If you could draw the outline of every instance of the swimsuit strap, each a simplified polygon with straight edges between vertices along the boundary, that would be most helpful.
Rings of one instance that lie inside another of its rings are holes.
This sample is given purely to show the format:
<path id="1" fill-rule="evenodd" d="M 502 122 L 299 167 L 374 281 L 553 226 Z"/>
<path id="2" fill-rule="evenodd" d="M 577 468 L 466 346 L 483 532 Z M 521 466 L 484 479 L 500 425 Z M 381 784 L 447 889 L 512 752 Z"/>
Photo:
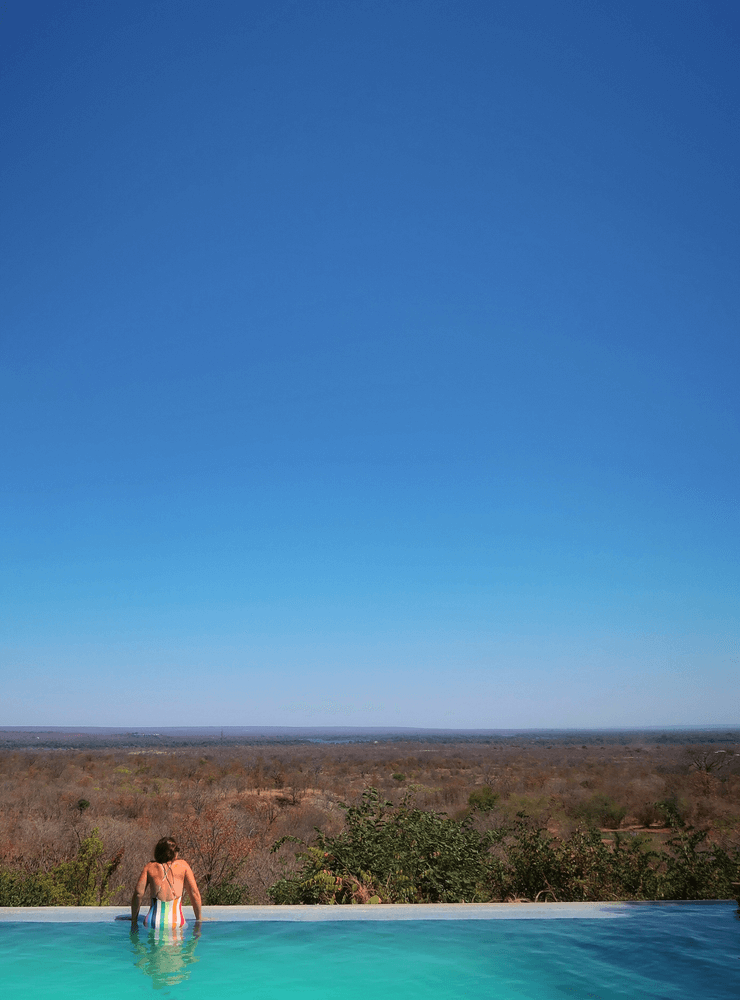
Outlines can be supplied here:
<path id="1" fill-rule="evenodd" d="M 171 862 L 167 868 L 166 868 L 164 864 L 160 863 L 163 870 L 163 876 L 157 886 L 155 897 L 158 897 L 160 889 L 166 880 L 174 892 L 174 882 L 170 880 Z"/>

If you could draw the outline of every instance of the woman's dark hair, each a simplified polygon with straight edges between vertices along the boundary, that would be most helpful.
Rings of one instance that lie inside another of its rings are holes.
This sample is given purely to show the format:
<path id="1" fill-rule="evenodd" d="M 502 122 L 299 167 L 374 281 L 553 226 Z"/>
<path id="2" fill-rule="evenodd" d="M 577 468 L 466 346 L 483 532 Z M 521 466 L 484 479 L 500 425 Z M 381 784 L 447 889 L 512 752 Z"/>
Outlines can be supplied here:
<path id="1" fill-rule="evenodd" d="M 174 838 L 170 837 L 166 837 L 159 840 L 154 849 L 154 858 L 159 864 L 173 861 L 179 852 L 179 848 Z"/>

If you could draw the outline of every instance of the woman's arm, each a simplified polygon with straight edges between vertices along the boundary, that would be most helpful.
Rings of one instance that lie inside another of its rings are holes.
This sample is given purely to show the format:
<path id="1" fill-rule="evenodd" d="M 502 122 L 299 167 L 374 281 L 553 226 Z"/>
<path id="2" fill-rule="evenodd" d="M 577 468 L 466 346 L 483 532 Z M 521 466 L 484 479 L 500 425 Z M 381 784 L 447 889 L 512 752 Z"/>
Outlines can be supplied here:
<path id="1" fill-rule="evenodd" d="M 133 893 L 131 901 L 131 921 L 133 925 L 137 925 L 138 915 L 142 899 L 145 893 L 148 879 L 148 867 L 145 867 L 142 872 L 139 878 Z"/>
<path id="2" fill-rule="evenodd" d="M 193 907 L 196 921 L 202 920 L 201 913 L 201 896 L 193 873 L 189 865 L 186 862 L 186 870 L 184 876 L 184 884 Z"/>

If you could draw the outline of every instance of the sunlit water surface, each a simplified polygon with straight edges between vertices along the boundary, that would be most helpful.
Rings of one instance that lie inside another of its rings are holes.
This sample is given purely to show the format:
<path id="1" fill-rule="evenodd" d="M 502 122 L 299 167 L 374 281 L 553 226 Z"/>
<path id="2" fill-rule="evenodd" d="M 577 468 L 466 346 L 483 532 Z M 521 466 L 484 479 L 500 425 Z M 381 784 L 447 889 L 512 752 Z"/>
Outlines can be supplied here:
<path id="1" fill-rule="evenodd" d="M 731 904 L 624 907 L 615 918 L 450 920 L 446 921 L 238 922 L 204 923 L 199 935 L 189 926 L 180 940 L 157 941 L 146 929 L 132 935 L 126 923 L 94 924 L 0 923 L 0 980 L 4 997 L 28 1000 L 143 997 L 154 993 L 172 998 L 282 1000 L 289 998 L 340 1000 L 368 996 L 409 1000 L 565 1000 L 640 1000 L 653 997 L 669 1000 L 737 1000 L 740 996 L 740 923 Z"/>

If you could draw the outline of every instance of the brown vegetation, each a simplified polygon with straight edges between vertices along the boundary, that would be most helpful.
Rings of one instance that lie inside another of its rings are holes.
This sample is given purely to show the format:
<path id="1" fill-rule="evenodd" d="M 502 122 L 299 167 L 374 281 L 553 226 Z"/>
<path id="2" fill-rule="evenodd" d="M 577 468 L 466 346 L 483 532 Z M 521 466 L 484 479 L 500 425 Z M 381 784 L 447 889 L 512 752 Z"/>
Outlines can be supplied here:
<path id="1" fill-rule="evenodd" d="M 270 853 L 271 844 L 285 836 L 309 842 L 317 825 L 328 835 L 340 832 L 344 821 L 343 803 L 357 803 L 366 787 L 375 786 L 384 798 L 459 817 L 466 812 L 472 791 L 489 788 L 496 804 L 474 815 L 479 828 L 496 828 L 523 811 L 556 835 L 565 836 L 587 821 L 600 827 L 607 839 L 610 829 L 645 830 L 659 843 L 666 838 L 671 812 L 685 822 L 709 831 L 707 839 L 733 851 L 740 843 L 740 748 L 651 744 L 577 747 L 553 744 L 418 744 L 407 741 L 399 744 L 299 745 L 252 746 L 158 751 L 0 751 L 0 868 L 45 871 L 74 855 L 82 839 L 97 827 L 115 869 L 113 902 L 125 904 L 139 871 L 151 857 L 152 845 L 169 832 L 178 837 L 204 891 L 214 901 L 235 902 L 236 896 L 219 895 L 219 887 L 240 887 L 245 901 L 265 904 L 268 890 L 293 864 L 291 852 Z"/>

